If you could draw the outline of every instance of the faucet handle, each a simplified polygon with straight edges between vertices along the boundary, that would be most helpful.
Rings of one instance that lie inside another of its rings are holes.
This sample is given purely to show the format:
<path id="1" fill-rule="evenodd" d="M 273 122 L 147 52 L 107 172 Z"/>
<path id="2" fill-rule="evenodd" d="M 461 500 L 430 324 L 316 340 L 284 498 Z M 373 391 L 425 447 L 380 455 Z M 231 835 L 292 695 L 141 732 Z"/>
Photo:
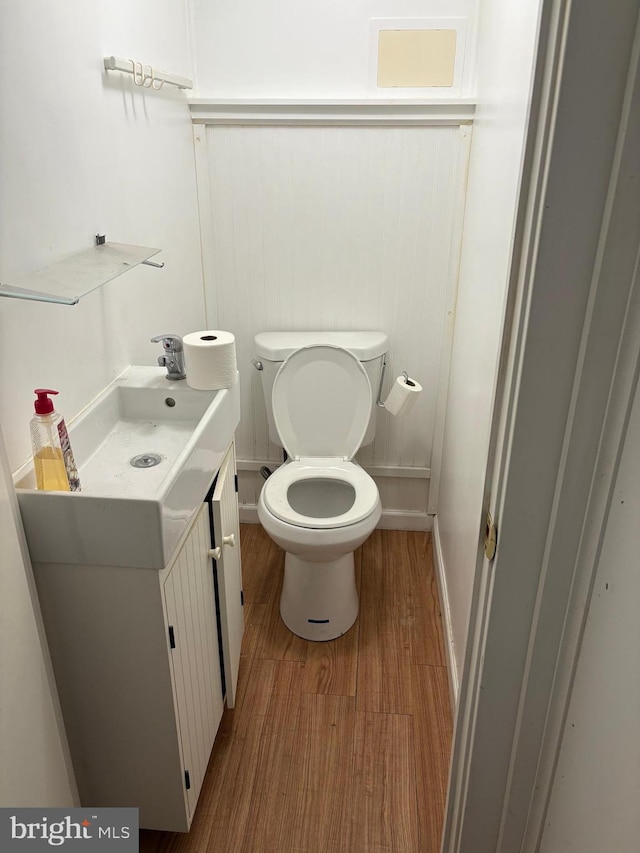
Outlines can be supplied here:
<path id="1" fill-rule="evenodd" d="M 183 341 L 182 337 L 178 335 L 165 333 L 152 338 L 150 342 L 162 342 L 163 348 L 166 355 L 158 356 L 158 362 L 159 366 L 167 368 L 167 378 L 170 380 L 178 380 L 186 378 L 184 360 Z"/>
<path id="2" fill-rule="evenodd" d="M 169 352 L 179 352 L 183 350 L 183 341 L 181 336 L 175 334 L 165 333 L 152 338 L 151 341 L 155 343 L 162 342 L 164 349 Z"/>

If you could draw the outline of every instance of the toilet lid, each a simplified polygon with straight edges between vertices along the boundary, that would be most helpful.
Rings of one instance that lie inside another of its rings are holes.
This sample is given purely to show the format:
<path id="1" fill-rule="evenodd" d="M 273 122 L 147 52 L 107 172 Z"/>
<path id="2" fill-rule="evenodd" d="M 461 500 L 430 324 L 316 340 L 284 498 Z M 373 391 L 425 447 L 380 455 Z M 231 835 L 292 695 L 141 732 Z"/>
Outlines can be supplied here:
<path id="1" fill-rule="evenodd" d="M 365 369 L 352 353 L 339 347 L 324 345 L 316 345 L 302 348 L 294 352 L 284 361 L 275 378 L 272 395 L 274 419 L 278 433 L 289 456 L 295 459 L 306 457 L 327 457 L 350 460 L 360 447 L 370 419 L 372 399 L 371 388 Z"/>

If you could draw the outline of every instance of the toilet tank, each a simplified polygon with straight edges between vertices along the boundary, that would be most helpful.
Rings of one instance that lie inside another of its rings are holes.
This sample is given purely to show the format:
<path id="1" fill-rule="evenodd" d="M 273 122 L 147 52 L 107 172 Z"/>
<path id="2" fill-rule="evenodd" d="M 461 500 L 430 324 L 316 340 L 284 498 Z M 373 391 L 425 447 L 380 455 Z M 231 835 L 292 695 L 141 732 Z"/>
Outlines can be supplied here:
<path id="1" fill-rule="evenodd" d="M 283 446 L 275 427 L 272 404 L 272 390 L 275 377 L 283 361 L 293 352 L 302 347 L 316 345 L 329 345 L 338 346 L 350 351 L 362 364 L 369 378 L 372 393 L 371 414 L 366 432 L 361 447 L 372 443 L 375 433 L 377 408 L 376 403 L 388 341 L 386 333 L 378 331 L 284 331 L 282 332 L 263 332 L 255 336 L 255 357 L 264 366 L 260 373 L 268 420 L 270 441 L 279 446 Z"/>

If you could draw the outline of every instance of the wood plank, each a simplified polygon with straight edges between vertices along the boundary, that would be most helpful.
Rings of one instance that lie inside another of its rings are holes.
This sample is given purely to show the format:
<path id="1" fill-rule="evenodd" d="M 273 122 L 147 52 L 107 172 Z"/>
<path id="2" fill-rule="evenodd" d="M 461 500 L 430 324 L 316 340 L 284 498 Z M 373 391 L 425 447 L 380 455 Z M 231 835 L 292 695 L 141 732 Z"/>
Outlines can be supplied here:
<path id="1" fill-rule="evenodd" d="M 447 791 L 452 734 L 452 720 L 449 702 L 449 692 L 446 667 L 414 666 L 412 670 L 416 705 L 414 732 L 416 741 L 415 759 L 416 767 L 418 815 L 420 836 L 420 849 L 426 851 L 439 850 Z"/>
<path id="2" fill-rule="evenodd" d="M 446 653 L 443 640 L 442 619 L 434 563 L 431 537 L 429 533 L 423 537 L 408 540 L 407 547 L 408 568 L 412 575 L 417 591 L 415 611 L 412 615 L 413 621 L 410 639 L 411 647 L 411 662 L 414 664 L 440 666 L 446 666 Z"/>
<path id="3" fill-rule="evenodd" d="M 445 659 L 440 622 L 440 612 L 435 581 L 430 536 L 423 533 L 377 530 L 363 547 L 361 611 L 358 677 L 358 710 L 388 713 L 413 713 L 411 664 L 444 665 Z"/>
<path id="4" fill-rule="evenodd" d="M 251 796 L 251 769 L 254 764 L 262 728 L 261 719 L 266 715 L 272 696 L 276 673 L 276 663 L 271 661 L 258 662 L 245 692 L 242 712 L 240 704 L 233 710 L 225 709 L 215 742 L 198 808 L 198 813 L 204 812 L 214 817 L 218 827 L 217 836 L 223 836 L 242 812 Z M 247 770 L 246 778 L 241 772 L 244 766 Z"/>
<path id="5" fill-rule="evenodd" d="M 251 673 L 257 645 L 267 612 L 267 605 L 249 603 L 245 603 L 245 631 L 242 643 L 238 677 L 236 701 L 236 710 L 242 705 Z"/>
<path id="6" fill-rule="evenodd" d="M 226 735 L 228 742 L 226 749 L 228 754 L 225 763 L 224 771 L 217 780 L 212 778 L 212 783 L 208 791 L 208 796 L 203 805 L 208 812 L 209 831 L 206 845 L 201 848 L 193 847 L 194 853 L 199 850 L 224 851 L 240 850 L 245 832 L 246 825 L 250 818 L 252 793 L 259 761 L 263 727 L 266 717 L 258 715 L 251 718 L 251 725 L 242 725 L 235 731 Z"/>
<path id="7" fill-rule="evenodd" d="M 280 851 L 279 841 L 284 801 L 287 793 L 288 779 L 291 767 L 298 707 L 300 703 L 304 664 L 292 661 L 269 661 L 274 668 L 274 678 L 267 712 L 262 719 L 262 726 L 258 749 L 253 768 L 249 768 L 245 765 L 238 767 L 243 785 L 248 771 L 254 773 L 250 807 L 247 811 L 247 820 L 242 822 L 247 827 L 240 847 L 238 837 L 230 839 L 227 846 L 219 849 L 240 850 L 250 853 L 257 851 Z M 247 731 L 252 732 L 256 722 L 252 719 Z M 256 666 L 260 666 L 261 661 L 256 661 Z M 252 817 L 248 821 L 249 810 Z"/>
<path id="8" fill-rule="evenodd" d="M 245 631 L 242 642 L 241 653 L 241 658 L 246 658 L 249 662 L 253 661 L 260 636 L 268 610 L 268 605 L 256 603 L 252 601 L 247 602 L 245 599 Z"/>
<path id="9" fill-rule="evenodd" d="M 417 813 L 417 801 L 414 754 L 415 744 L 412 716 L 404 715 L 356 712 L 355 751 L 353 765 L 354 800 L 353 804 L 352 835 L 359 851 L 377 853 L 396 851 L 404 853 L 416 853 L 420 852 Z"/>
<path id="10" fill-rule="evenodd" d="M 269 810 L 278 799 L 278 786 L 286 784 L 291 749 L 280 751 L 287 740 L 287 726 L 293 731 L 302 680 L 301 664 L 292 662 L 265 661 L 255 661 L 255 675 L 250 684 L 241 710 L 227 711 L 222 742 L 214 747 L 214 758 L 218 751 L 227 752 L 223 757 L 221 771 L 204 792 L 202 808 L 209 812 L 211 826 L 206 849 L 238 851 L 246 849 L 245 836 L 249 832 L 257 849 L 275 830 L 271 827 Z"/>
<path id="11" fill-rule="evenodd" d="M 355 697 L 357 678 L 357 653 L 359 638 L 359 624 L 357 622 L 347 633 L 332 641 L 310 643 L 306 650 L 304 689 L 304 693 L 330 694 Z"/>
<path id="12" fill-rule="evenodd" d="M 408 583 L 402 570 L 406 563 L 383 545 L 383 531 L 376 530 L 370 540 L 363 546 L 358 669 L 357 680 L 357 707 L 359 711 L 407 714 L 413 712 L 409 627 L 404 613 L 411 596 Z M 398 537 L 389 537 L 393 544 Z"/>
<path id="13" fill-rule="evenodd" d="M 354 849 L 351 838 L 352 798 L 351 772 L 355 727 L 355 701 L 352 697 L 304 694 L 300 697 L 293 747 L 293 753 L 280 830 L 279 849 L 299 853 L 315 850 L 337 851 Z"/>
<path id="14" fill-rule="evenodd" d="M 423 532 L 376 529 L 362 547 L 363 573 L 362 577 L 363 583 L 374 582 L 381 595 L 390 604 L 401 604 L 411 606 L 429 606 L 432 597 L 429 591 L 430 578 L 433 573 L 433 561 L 430 533 Z"/>

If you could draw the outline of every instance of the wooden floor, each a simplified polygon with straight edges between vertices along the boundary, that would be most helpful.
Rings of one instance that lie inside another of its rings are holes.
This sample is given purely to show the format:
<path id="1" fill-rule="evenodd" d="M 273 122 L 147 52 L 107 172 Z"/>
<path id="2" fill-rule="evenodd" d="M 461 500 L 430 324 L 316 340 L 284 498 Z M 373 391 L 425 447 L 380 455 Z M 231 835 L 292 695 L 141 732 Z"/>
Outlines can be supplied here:
<path id="1" fill-rule="evenodd" d="M 323 853 L 369 853 L 438 853 L 444 808 L 451 736 L 451 716 L 436 583 L 433 572 L 430 535 L 423 533 L 377 530 L 355 555 L 360 596 L 360 615 L 354 627 L 339 639 L 324 643 L 306 642 L 289 632 L 278 617 L 284 555 L 258 525 L 243 525 L 241 537 L 246 628 L 236 709 L 224 712 L 190 834 L 141 831 L 140 851 L 211 851 L 215 853 Z"/>

